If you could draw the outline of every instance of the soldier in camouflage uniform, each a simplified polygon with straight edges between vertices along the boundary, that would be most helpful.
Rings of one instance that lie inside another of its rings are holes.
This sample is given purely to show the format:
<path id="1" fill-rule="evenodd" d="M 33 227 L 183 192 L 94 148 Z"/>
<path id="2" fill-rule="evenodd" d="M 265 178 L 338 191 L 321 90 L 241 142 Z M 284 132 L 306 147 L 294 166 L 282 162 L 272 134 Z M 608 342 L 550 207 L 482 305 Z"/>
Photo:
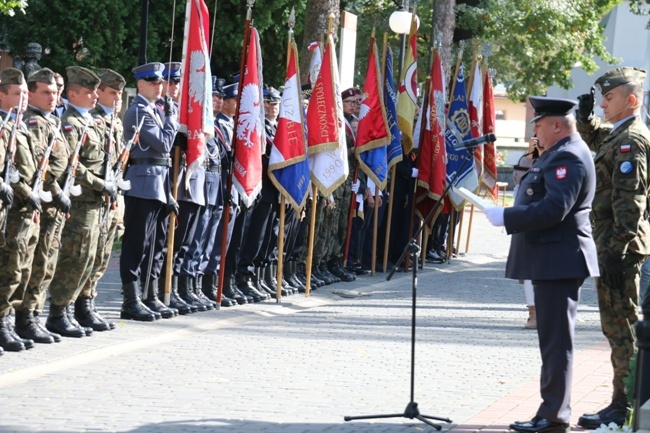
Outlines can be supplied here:
<path id="1" fill-rule="evenodd" d="M 593 235 L 597 246 L 601 278 L 597 280 L 597 287 L 602 330 L 609 341 L 612 351 L 611 359 L 614 371 L 612 404 L 597 413 L 582 415 L 578 424 L 585 428 L 592 429 L 611 422 L 621 425 L 626 421 L 627 403 L 624 382 L 629 373 L 629 362 L 635 351 L 634 325 L 637 320 L 639 279 L 640 267 L 650 252 L 650 226 L 646 218 L 646 200 L 649 191 L 648 162 L 650 155 L 650 133 L 640 117 L 640 109 L 643 105 L 643 84 L 646 71 L 629 67 L 621 67 L 610 71 L 595 81 L 604 98 L 600 105 L 604 112 L 605 120 L 613 125 L 603 125 L 600 119 L 593 116 L 594 92 L 579 97 L 580 103 L 577 115 L 579 132 L 590 147 L 596 152 L 595 161 L 597 180 L 596 194 L 592 205 Z"/>
<path id="2" fill-rule="evenodd" d="M 97 295 L 97 284 L 104 274 L 107 268 L 114 242 L 118 224 L 118 203 L 122 201 L 120 196 L 114 201 L 105 195 L 100 213 L 98 244 L 90 275 L 75 302 L 75 317 L 80 324 L 91 327 L 98 331 L 115 329 L 115 323 L 106 321 L 97 314 L 94 302 Z M 101 125 L 105 133 L 104 166 L 111 168 L 115 165 L 122 150 L 123 125 L 121 119 L 118 117 L 122 101 L 122 92 L 126 82 L 121 74 L 109 69 L 100 69 L 97 74 L 101 81 L 97 90 L 98 98 L 96 106 L 90 112 L 96 123 Z"/>
<path id="3" fill-rule="evenodd" d="M 7 351 L 19 351 L 33 347 L 34 341 L 30 339 L 22 339 L 15 332 L 10 315 L 12 311 L 11 297 L 15 294 L 20 298 L 26 289 L 30 274 L 32 261 L 39 234 L 38 214 L 41 210 L 41 200 L 38 192 L 32 190 L 34 176 L 37 170 L 37 163 L 31 138 L 20 118 L 27 107 L 28 97 L 27 85 L 21 71 L 13 68 L 7 68 L 0 73 L 0 116 L 4 119 L 9 111 L 13 109 L 11 117 L 0 134 L 0 147 L 8 149 L 12 139 L 11 135 L 15 125 L 15 155 L 14 164 L 19 174 L 18 182 L 12 184 L 15 199 L 6 217 L 6 226 L 5 237 L 0 248 L 0 308 L 0 347 Z M 16 110 L 20 112 L 19 116 L 15 116 Z M 22 105 L 18 106 L 22 99 Z"/>
<path id="4" fill-rule="evenodd" d="M 39 343 L 61 342 L 61 335 L 49 331 L 41 323 L 38 316 L 43 311 L 46 290 L 53 277 L 58 257 L 58 242 L 55 238 L 56 229 L 70 210 L 71 201 L 63 192 L 61 187 L 57 181 L 62 182 L 69 157 L 68 145 L 60 129 L 60 120 L 53 115 L 57 99 L 57 89 L 54 72 L 47 68 L 36 71 L 28 77 L 27 82 L 29 93 L 29 106 L 24 116 L 24 122 L 33 140 L 37 162 L 42 159 L 51 141 L 54 140 L 47 166 L 45 187 L 53 196 L 53 202 L 42 204 L 43 210 L 40 216 L 40 233 L 34 256 L 31 275 L 25 292 L 22 298 L 15 297 L 16 321 L 16 332 L 23 338 L 29 338 Z"/>
<path id="5" fill-rule="evenodd" d="M 92 309 L 90 302 L 76 303 L 74 317 L 70 309 L 91 276 L 99 239 L 99 219 L 105 195 L 116 200 L 116 185 L 104 181 L 105 175 L 104 161 L 106 132 L 104 123 L 98 119 L 94 119 L 90 112 L 95 106 L 98 96 L 96 90 L 100 83 L 99 77 L 87 68 L 72 66 L 67 68 L 69 105 L 62 119 L 64 135 L 72 153 L 81 139 L 81 143 L 75 181 L 82 187 L 81 195 L 72 198 L 73 209 L 62 231 L 61 247 L 55 273 L 49 289 L 51 298 L 50 310 L 46 325 L 47 329 L 67 337 L 80 337 L 91 335 L 93 330 L 100 331 L 110 329 L 110 325 Z M 82 323 L 78 323 L 76 319 L 81 319 Z"/>

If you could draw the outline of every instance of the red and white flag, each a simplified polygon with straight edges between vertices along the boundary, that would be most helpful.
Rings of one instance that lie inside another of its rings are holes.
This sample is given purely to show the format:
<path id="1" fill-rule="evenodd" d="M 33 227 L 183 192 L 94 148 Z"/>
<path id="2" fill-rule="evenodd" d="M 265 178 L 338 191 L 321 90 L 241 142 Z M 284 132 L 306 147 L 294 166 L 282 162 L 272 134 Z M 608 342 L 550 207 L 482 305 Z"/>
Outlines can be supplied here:
<path id="1" fill-rule="evenodd" d="M 355 153 L 361 170 L 377 185 L 383 190 L 386 186 L 387 168 L 387 152 L 386 147 L 391 137 L 383 97 L 383 89 L 380 78 L 376 41 L 373 35 L 370 42 L 370 48 L 366 78 L 364 83 L 363 98 L 360 108 L 358 127 L 357 131 Z"/>
<path id="2" fill-rule="evenodd" d="M 490 192 L 495 199 L 498 193 L 496 184 L 498 179 L 496 158 L 497 154 L 496 146 L 494 142 L 484 144 L 484 169 L 481 176 L 481 182 L 486 190 Z M 496 120 L 495 113 L 493 87 L 491 82 L 489 70 L 486 69 L 484 76 L 483 97 L 483 125 L 482 134 L 494 133 Z"/>
<path id="3" fill-rule="evenodd" d="M 338 68 L 333 37 L 329 33 L 317 81 L 313 88 L 307 112 L 308 144 L 311 178 L 323 196 L 327 197 L 346 180 L 349 172 L 347 157 L 347 148 L 345 136 L 345 126 L 339 84 Z"/>
<path id="4" fill-rule="evenodd" d="M 410 32 L 407 41 L 406 53 L 405 53 L 398 91 L 397 108 L 398 124 L 399 128 L 402 133 L 402 144 L 405 154 L 408 155 L 417 144 L 414 138 L 413 128 L 418 96 L 417 65 L 417 26 L 415 16 L 413 12 L 411 23 Z"/>
<path id="5" fill-rule="evenodd" d="M 479 62 L 475 60 L 472 80 L 472 84 L 468 100 L 469 115 L 471 124 L 472 138 L 477 138 L 482 135 L 482 112 L 483 108 L 482 103 L 482 79 L 480 71 Z M 483 168 L 483 144 L 474 150 L 475 165 L 478 175 L 481 175 Z"/>
<path id="6" fill-rule="evenodd" d="M 233 178 L 233 184 L 240 194 L 244 206 L 251 206 L 261 190 L 262 182 L 262 155 L 266 140 L 264 124 L 262 63 L 258 31 L 252 26 L 248 45 L 245 72 L 240 86 L 241 92 L 239 96 L 234 153 Z"/>
<path id="7" fill-rule="evenodd" d="M 444 79 L 441 58 L 436 50 L 431 72 L 431 83 L 427 106 L 422 108 L 428 113 L 424 118 L 426 125 L 422 139 L 418 163 L 418 170 L 417 187 L 415 196 L 416 204 L 416 214 L 422 219 L 426 218 L 436 202 L 441 196 L 446 183 L 446 165 L 447 159 L 445 143 L 445 126 L 446 122 L 445 105 L 446 92 L 444 86 Z M 436 220 L 435 216 L 429 220 L 431 226 Z M 437 211 L 443 210 L 441 205 Z"/>
<path id="8" fill-rule="evenodd" d="M 282 194 L 287 197 L 292 206 L 298 211 L 304 206 L 310 184 L 309 165 L 307 159 L 307 142 L 305 137 L 301 91 L 297 48 L 293 39 L 290 43 L 289 56 L 276 133 L 271 150 L 269 160 L 269 178 Z"/>
<path id="9" fill-rule="evenodd" d="M 308 46 L 308 50 L 312 52 L 312 56 L 311 61 L 309 67 L 308 84 L 312 85 L 316 82 L 320 69 L 322 61 L 322 56 L 319 42 L 313 42 Z"/>
<path id="10" fill-rule="evenodd" d="M 187 0 L 186 12 L 185 33 L 183 47 L 183 67 L 179 105 L 181 131 L 187 134 L 187 142 L 186 160 L 187 168 L 186 183 L 190 181 L 192 171 L 202 163 L 206 140 L 212 137 L 214 133 L 214 120 L 212 112 L 212 85 L 208 42 L 209 38 L 209 12 L 203 0 Z"/>

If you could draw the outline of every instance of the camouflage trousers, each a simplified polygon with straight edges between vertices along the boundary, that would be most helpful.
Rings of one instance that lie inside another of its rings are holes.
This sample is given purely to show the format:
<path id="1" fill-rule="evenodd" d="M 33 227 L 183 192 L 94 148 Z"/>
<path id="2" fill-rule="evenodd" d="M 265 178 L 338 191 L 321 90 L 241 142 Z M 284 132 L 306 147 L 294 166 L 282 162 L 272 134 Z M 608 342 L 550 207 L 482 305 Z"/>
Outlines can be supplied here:
<path id="1" fill-rule="evenodd" d="M 41 215 L 39 239 L 35 249 L 32 265 L 31 274 L 25 293 L 22 299 L 15 296 L 12 299 L 14 308 L 32 312 L 33 311 L 42 312 L 44 306 L 46 290 L 52 280 L 55 270 L 59 252 L 60 243 L 59 239 L 55 239 L 56 233 L 59 226 L 64 219 L 64 215 L 53 207 L 47 205 Z"/>
<path id="2" fill-rule="evenodd" d="M 623 287 L 611 287 L 601 278 L 596 278 L 596 284 L 601 322 L 601 326 L 603 333 L 608 340 L 611 348 L 611 359 L 614 375 L 613 382 L 613 398 L 615 399 L 625 395 L 625 389 L 624 382 L 629 373 L 629 363 L 636 350 L 634 325 L 638 319 L 638 295 L 641 266 L 645 260 L 645 256 L 633 254 L 628 254 L 624 260 L 625 280 Z"/>
<path id="3" fill-rule="evenodd" d="M 0 250 L 0 317 L 4 317 L 10 314 L 12 310 L 12 299 L 22 299 L 27 287 L 30 278 L 32 262 L 39 235 L 39 222 L 32 220 L 32 213 L 23 213 L 12 208 L 8 215 L 5 235 L 6 243 Z"/>
<path id="4" fill-rule="evenodd" d="M 314 229 L 314 242 L 312 258 L 312 264 L 317 267 L 326 256 L 329 244 L 331 242 L 332 224 L 333 222 L 331 217 L 332 211 L 332 205 L 330 202 L 329 198 L 319 197 L 317 201 L 316 218 Z"/>
<path id="5" fill-rule="evenodd" d="M 100 229 L 97 248 L 90 275 L 77 297 L 94 299 L 97 294 L 96 288 L 99 281 L 103 276 L 108 266 L 111 255 L 119 221 L 117 209 L 109 210 L 103 225 Z"/>
<path id="6" fill-rule="evenodd" d="M 74 302 L 90 277 L 96 255 L 99 235 L 99 217 L 101 210 L 101 202 L 80 202 L 74 202 L 70 217 L 66 222 L 62 233 L 61 246 L 54 276 L 49 289 L 52 304 L 59 306 L 66 306 Z"/>
<path id="7" fill-rule="evenodd" d="M 347 234 L 349 212 L 352 193 L 351 192 L 351 177 L 348 177 L 344 183 L 334 191 L 334 197 L 336 205 L 332 217 L 334 221 L 334 225 L 333 232 L 327 256 L 327 260 L 335 259 L 339 259 L 343 257 Z"/>

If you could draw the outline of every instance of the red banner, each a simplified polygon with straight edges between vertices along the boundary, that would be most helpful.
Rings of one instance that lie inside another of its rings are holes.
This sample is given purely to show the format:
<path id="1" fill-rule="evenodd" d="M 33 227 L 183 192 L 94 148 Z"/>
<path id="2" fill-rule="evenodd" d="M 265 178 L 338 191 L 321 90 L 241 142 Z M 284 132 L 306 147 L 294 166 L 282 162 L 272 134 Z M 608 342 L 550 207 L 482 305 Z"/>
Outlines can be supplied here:
<path id="1" fill-rule="evenodd" d="M 484 147 L 484 169 L 481 178 L 481 182 L 486 190 L 491 192 L 492 196 L 496 199 L 498 193 L 496 184 L 498 177 L 496 159 L 496 147 L 495 143 L 486 143 Z M 484 75 L 483 100 L 483 134 L 494 133 L 496 120 L 495 114 L 493 89 L 488 69 Z"/>

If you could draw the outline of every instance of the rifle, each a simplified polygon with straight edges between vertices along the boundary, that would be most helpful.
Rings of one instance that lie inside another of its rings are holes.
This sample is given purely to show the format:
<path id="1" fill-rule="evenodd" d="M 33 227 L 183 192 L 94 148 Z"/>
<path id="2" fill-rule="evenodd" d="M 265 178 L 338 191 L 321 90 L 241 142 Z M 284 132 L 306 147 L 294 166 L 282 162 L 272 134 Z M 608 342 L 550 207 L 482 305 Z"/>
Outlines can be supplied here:
<path id="1" fill-rule="evenodd" d="M 43 190 L 43 182 L 47 169 L 49 163 L 49 159 L 56 143 L 56 134 L 52 133 L 49 140 L 48 145 L 38 164 L 37 170 L 34 176 L 32 186 L 32 192 L 37 193 L 42 201 L 48 203 L 52 201 L 52 197 L 51 192 Z M 35 208 L 29 221 L 29 226 L 32 222 L 36 222 L 38 217 L 38 212 Z M 22 232 L 25 222 L 25 217 L 21 221 L 17 234 L 17 240 L 20 240 L 20 235 Z"/>
<path id="2" fill-rule="evenodd" d="M 22 120 L 22 109 L 24 95 L 21 93 L 18 106 L 16 109 L 16 118 L 9 139 L 5 160 L 5 170 L 3 176 L 3 181 L 8 185 L 15 184 L 20 180 L 20 176 L 14 164 L 16 149 L 16 134 Z M 6 246 L 6 231 L 9 212 L 12 206 L 10 205 L 5 206 L 5 211 L 0 231 L 0 246 Z M 10 117 L 13 106 L 8 112 L 4 120 L 3 119 L 2 130 L 5 127 Z"/>
<path id="3" fill-rule="evenodd" d="M 112 146 L 114 142 L 114 135 L 115 119 L 117 104 L 117 100 L 113 105 L 113 110 L 110 127 L 105 142 L 105 152 L 103 165 L 105 175 L 104 176 L 104 184 L 111 185 L 115 183 L 115 176 L 113 171 L 110 166 L 111 162 Z M 110 210 L 115 209 L 117 204 L 115 200 L 108 196 L 104 196 L 102 207 L 103 209 L 100 218 L 100 227 L 103 231 L 105 229 L 105 225 L 108 219 Z"/>
<path id="4" fill-rule="evenodd" d="M 78 166 L 80 149 L 86 140 L 90 122 L 87 122 L 85 125 L 79 140 L 78 140 L 73 152 L 70 156 L 68 164 L 64 172 L 65 177 L 63 186 L 62 193 L 68 197 L 73 196 L 79 196 L 82 192 L 80 185 L 74 183 L 76 176 L 76 171 Z M 67 214 L 65 219 L 64 217 L 53 236 L 58 242 L 60 244 L 61 235 L 66 219 L 70 216 Z"/>
<path id="5" fill-rule="evenodd" d="M 116 163 L 113 168 L 114 178 L 119 189 L 127 191 L 131 189 L 131 182 L 128 180 L 123 180 L 123 175 L 126 169 L 132 148 L 138 143 L 141 129 L 144 121 L 144 117 L 142 117 L 138 125 L 133 127 L 134 131 L 134 135 L 125 145 Z"/>

